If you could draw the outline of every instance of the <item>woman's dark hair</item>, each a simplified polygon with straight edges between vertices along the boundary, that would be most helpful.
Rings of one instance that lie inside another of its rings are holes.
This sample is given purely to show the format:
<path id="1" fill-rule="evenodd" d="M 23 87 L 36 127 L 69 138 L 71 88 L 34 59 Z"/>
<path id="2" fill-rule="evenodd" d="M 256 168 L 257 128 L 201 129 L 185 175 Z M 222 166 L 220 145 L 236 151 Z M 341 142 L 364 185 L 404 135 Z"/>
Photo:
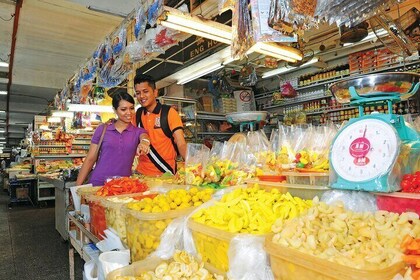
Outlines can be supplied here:
<path id="1" fill-rule="evenodd" d="M 121 100 L 124 100 L 134 105 L 135 103 L 134 99 L 131 95 L 126 92 L 120 92 L 114 94 L 112 100 L 112 105 L 115 110 L 117 110 L 118 107 Z"/>

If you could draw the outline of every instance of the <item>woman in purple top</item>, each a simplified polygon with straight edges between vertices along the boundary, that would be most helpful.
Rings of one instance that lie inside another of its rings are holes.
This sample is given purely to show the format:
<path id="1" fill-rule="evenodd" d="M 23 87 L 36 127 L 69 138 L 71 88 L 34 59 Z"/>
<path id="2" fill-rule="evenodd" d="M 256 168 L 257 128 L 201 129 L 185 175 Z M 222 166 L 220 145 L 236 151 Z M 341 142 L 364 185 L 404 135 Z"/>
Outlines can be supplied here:
<path id="1" fill-rule="evenodd" d="M 150 140 L 145 129 L 136 127 L 131 122 L 135 114 L 134 101 L 132 96 L 125 92 L 115 94 L 112 101 L 112 105 L 117 116 L 117 120 L 107 126 L 102 125 L 97 128 L 92 138 L 89 151 L 80 170 L 76 183 L 78 185 L 83 184 L 96 162 L 96 164 L 88 181 L 95 186 L 103 186 L 107 178 L 115 176 L 130 176 L 132 173 L 132 166 L 134 158 L 136 154 L 147 154 L 149 151 Z M 99 152 L 98 158 L 96 160 L 96 150 L 100 140 L 103 130 L 106 126 L 106 129 Z"/>

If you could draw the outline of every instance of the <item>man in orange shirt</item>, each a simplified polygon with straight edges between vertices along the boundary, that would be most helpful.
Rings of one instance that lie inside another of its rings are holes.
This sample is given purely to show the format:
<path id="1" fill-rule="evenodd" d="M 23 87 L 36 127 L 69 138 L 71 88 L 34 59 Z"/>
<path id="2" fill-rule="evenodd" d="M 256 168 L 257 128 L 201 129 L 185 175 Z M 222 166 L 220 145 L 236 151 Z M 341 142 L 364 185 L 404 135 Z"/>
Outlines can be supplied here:
<path id="1" fill-rule="evenodd" d="M 140 156 L 137 168 L 137 172 L 144 175 L 160 175 L 167 172 L 174 174 L 176 173 L 176 164 L 175 160 L 178 152 L 185 160 L 186 155 L 187 145 L 184 137 L 183 126 L 181 119 L 176 110 L 167 105 L 162 104 L 157 100 L 158 92 L 154 79 L 150 76 L 146 75 L 137 75 L 134 79 L 134 87 L 137 100 L 143 106 L 136 111 L 136 125 L 147 130 L 151 142 L 149 154 Z"/>

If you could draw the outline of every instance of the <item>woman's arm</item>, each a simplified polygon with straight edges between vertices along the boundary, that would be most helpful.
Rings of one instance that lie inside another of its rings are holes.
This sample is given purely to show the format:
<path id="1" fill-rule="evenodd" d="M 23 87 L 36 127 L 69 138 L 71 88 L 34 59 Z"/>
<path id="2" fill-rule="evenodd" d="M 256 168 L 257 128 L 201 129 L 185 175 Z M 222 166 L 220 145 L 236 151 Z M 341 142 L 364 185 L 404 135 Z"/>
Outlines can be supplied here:
<path id="1" fill-rule="evenodd" d="M 91 143 L 88 153 L 79 172 L 76 182 L 76 186 L 82 185 L 86 179 L 90 172 L 97 159 L 96 156 L 96 150 L 98 145 L 96 144 Z"/>

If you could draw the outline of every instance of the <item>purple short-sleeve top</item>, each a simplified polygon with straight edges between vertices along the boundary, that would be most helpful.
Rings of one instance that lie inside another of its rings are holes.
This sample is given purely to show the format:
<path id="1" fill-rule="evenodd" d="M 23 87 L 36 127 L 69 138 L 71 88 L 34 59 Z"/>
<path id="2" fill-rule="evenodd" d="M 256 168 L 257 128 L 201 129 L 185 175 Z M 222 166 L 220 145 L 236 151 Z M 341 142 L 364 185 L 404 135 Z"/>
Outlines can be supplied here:
<path id="1" fill-rule="evenodd" d="M 98 159 L 89 179 L 89 183 L 91 183 L 95 186 L 102 186 L 106 181 L 106 179 L 115 176 L 130 176 L 132 173 L 132 167 L 134 158 L 136 154 L 136 149 L 139 143 L 140 134 L 147 133 L 145 129 L 136 127 L 131 124 L 122 132 L 117 131 L 114 124 L 111 124 L 107 126 L 100 150 Z M 95 131 L 92 138 L 91 143 L 98 144 L 105 125 L 101 125 Z"/>

